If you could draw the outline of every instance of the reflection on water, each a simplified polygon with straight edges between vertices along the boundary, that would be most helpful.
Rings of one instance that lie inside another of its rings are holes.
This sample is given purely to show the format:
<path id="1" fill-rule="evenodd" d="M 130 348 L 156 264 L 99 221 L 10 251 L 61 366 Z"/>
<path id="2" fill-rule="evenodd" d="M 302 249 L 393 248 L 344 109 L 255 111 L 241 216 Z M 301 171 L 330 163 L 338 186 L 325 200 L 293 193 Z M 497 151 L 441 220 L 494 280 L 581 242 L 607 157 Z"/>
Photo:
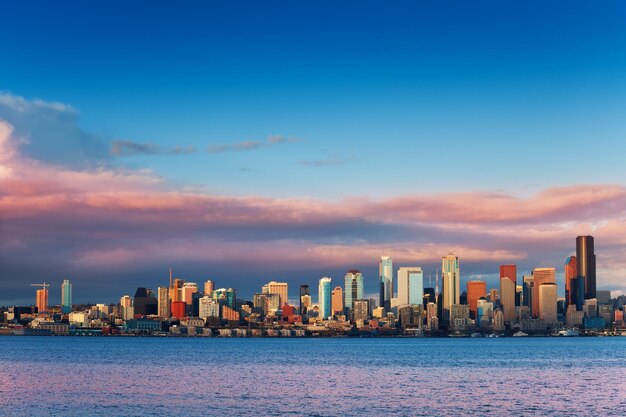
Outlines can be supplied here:
<path id="1" fill-rule="evenodd" d="M 626 408 L 626 338 L 419 339 L 192 339 L 29 337 L 0 337 L 0 416 L 51 415 L 71 416 L 116 415 L 229 415 L 233 416 L 300 415 L 334 416 L 369 415 L 607 415 L 624 416 Z"/>

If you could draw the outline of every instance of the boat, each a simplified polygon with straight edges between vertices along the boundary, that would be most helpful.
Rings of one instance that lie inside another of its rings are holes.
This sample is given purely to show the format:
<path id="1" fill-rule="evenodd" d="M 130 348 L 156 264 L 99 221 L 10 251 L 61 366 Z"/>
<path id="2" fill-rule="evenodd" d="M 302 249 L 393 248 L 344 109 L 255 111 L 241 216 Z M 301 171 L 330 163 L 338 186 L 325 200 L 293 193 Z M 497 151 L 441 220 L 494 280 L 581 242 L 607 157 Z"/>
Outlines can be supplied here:
<path id="1" fill-rule="evenodd" d="M 528 334 L 521 331 L 519 331 L 515 333 L 514 332 L 513 337 L 526 337 L 530 336 Z"/>
<path id="2" fill-rule="evenodd" d="M 482 334 L 478 332 L 475 332 L 471 334 L 471 337 L 474 338 L 481 338 L 482 336 Z"/>
<path id="3" fill-rule="evenodd" d="M 569 337 L 574 337 L 579 336 L 579 332 L 577 330 L 573 329 L 565 329 L 567 330 L 562 330 L 558 332 L 558 336 Z"/>

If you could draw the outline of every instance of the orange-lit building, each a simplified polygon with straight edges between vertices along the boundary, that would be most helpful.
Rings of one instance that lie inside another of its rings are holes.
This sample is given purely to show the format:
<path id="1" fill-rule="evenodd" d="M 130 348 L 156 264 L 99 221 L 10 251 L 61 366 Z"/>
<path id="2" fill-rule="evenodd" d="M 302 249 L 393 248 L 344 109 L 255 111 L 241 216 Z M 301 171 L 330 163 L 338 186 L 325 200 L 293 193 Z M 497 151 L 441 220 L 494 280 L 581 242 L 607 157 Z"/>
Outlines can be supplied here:
<path id="1" fill-rule="evenodd" d="M 47 311 L 48 303 L 48 289 L 44 288 L 36 290 L 36 306 L 39 313 L 45 312 Z"/>
<path id="2" fill-rule="evenodd" d="M 177 278 L 175 278 L 172 285 L 170 288 L 170 292 L 169 297 L 172 302 L 177 301 L 181 301 L 182 299 L 182 289 L 184 282 L 184 280 Z"/>
<path id="3" fill-rule="evenodd" d="M 337 285 L 332 291 L 332 313 L 333 315 L 338 314 L 343 314 L 343 291 L 341 287 Z"/>
<path id="4" fill-rule="evenodd" d="M 482 297 L 486 298 L 486 282 L 477 280 L 467 281 L 467 301 L 469 306 L 470 314 L 470 318 L 476 319 L 477 309 L 477 301 Z"/>
<path id="5" fill-rule="evenodd" d="M 571 256 L 566 259 L 564 267 L 565 293 L 565 297 L 567 305 L 577 304 L 575 302 L 574 293 L 576 285 L 575 281 L 578 275 L 577 260 L 576 256 Z"/>
<path id="6" fill-rule="evenodd" d="M 223 306 L 222 307 L 222 318 L 223 320 L 232 321 L 239 321 L 240 317 L 240 316 L 239 312 L 231 308 L 226 305 L 225 305 Z"/>
<path id="7" fill-rule="evenodd" d="M 500 279 L 507 277 L 511 279 L 516 286 L 516 277 L 517 273 L 516 270 L 516 265 L 512 264 L 507 264 L 509 265 L 500 265 Z"/>
<path id="8" fill-rule="evenodd" d="M 171 316 L 179 319 L 186 317 L 186 303 L 183 301 L 172 301 L 171 306 Z"/>
<path id="9" fill-rule="evenodd" d="M 541 314 L 541 306 L 539 296 L 539 290 L 541 285 L 550 283 L 552 284 L 556 284 L 556 273 L 555 268 L 535 268 L 532 273 L 534 282 L 534 285 L 532 291 L 532 302 L 531 313 L 534 318 L 540 318 Z"/>

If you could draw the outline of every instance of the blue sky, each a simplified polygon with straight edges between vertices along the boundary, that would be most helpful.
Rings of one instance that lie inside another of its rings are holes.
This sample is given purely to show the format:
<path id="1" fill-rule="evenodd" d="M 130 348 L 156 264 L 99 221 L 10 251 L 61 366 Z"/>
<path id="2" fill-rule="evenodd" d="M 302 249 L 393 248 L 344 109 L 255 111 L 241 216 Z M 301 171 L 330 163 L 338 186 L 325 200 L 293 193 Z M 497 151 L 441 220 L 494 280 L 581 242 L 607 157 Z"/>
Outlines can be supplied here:
<path id="1" fill-rule="evenodd" d="M 626 215 L 620 205 L 626 172 L 626 53 L 626 5 L 620 1 L 414 2 L 204 2 L 104 2 L 11 2 L 3 5 L 0 38 L 0 118 L 12 126 L 10 141 L 19 144 L 20 159 L 12 162 L 23 178 L 45 174 L 28 160 L 74 170 L 75 177 L 88 178 L 105 199 L 115 190 L 96 174 L 105 169 L 137 193 L 189 192 L 195 195 L 160 194 L 171 211 L 175 197 L 188 204 L 208 204 L 208 214 L 197 208 L 198 228 L 210 236 L 179 235 L 155 221 L 150 227 L 179 240 L 167 244 L 214 248 L 216 235 L 222 244 L 264 242 L 293 261 L 287 265 L 259 265 L 258 260 L 241 260 L 245 275 L 261 270 L 296 285 L 304 274 L 311 285 L 321 273 L 341 276 L 343 269 L 363 268 L 372 280 L 376 274 L 376 255 L 366 265 L 349 248 L 360 247 L 377 253 L 388 247 L 435 244 L 436 255 L 415 259 L 433 270 L 448 248 L 480 249 L 463 268 L 468 277 L 495 276 L 499 260 L 488 255 L 504 249 L 503 262 L 518 262 L 520 273 L 539 265 L 561 267 L 578 233 L 607 233 L 596 245 L 605 251 L 606 282 L 622 289 L 626 266 L 613 262 L 626 256 L 626 244 L 618 235 Z M 161 259 L 153 265 L 124 264 L 135 246 L 153 252 L 158 238 L 142 231 L 97 240 L 120 225 L 118 218 L 134 214 L 113 209 L 90 225 L 72 224 L 79 213 L 62 220 L 62 211 L 40 214 L 8 232 L 10 272 L 28 281 L 44 273 L 95 277 L 91 284 L 108 296 L 119 290 L 104 281 L 112 272 L 123 270 L 129 286 L 156 285 L 155 275 L 188 255 Z M 77 189 L 72 194 L 53 197 L 67 205 L 66 214 L 81 203 L 94 212 L 92 195 L 83 195 L 82 180 L 59 179 L 60 189 Z M 232 281 L 242 273 L 214 258 L 208 265 L 195 256 L 187 265 L 190 276 L 215 272 Z M 249 231 L 233 230 L 232 211 L 256 212 L 260 205 L 269 211 L 248 224 Z M 473 220 L 441 216 L 417 205 L 437 206 L 445 214 L 455 212 L 455 201 L 467 202 Z M 94 260 L 92 253 L 109 253 L 110 267 L 71 264 L 77 258 Z M 315 264 L 330 246 L 347 262 L 328 266 Z M 325 223 L 306 210 L 321 207 L 341 214 Z M 52 228 L 36 242 L 28 226 L 36 224 L 42 228 L 65 223 L 61 231 Z M 276 205 L 293 214 L 293 224 L 286 225 L 272 217 Z M 199 221 L 219 210 L 222 204 L 230 211 L 210 225 Z M 249 292 L 266 278 L 256 276 L 238 285 Z M 395 198 L 414 198 L 415 213 L 408 213 Z M 516 213 L 510 220 L 484 225 L 509 210 Z M 313 254 L 307 259 L 296 259 L 290 248 Z M 215 208 L 212 196 L 233 197 Z M 39 254 L 41 266 L 27 263 L 31 253 Z M 133 155 L 118 155 L 114 146 L 125 146 Z M 158 177 L 162 182 L 158 191 L 151 186 Z M 414 254 L 405 254 L 398 256 L 410 263 Z M 377 200 L 390 211 L 377 211 Z M 261 204 L 250 196 L 271 199 Z M 512 198 L 508 207 L 497 199 Z M 76 234 L 56 238 L 69 229 Z M 555 205 L 540 205 L 544 197 Z"/>
<path id="2" fill-rule="evenodd" d="M 624 95 L 626 91 L 626 33 L 623 28 L 626 6 L 619 2 L 564 2 L 432 2 L 383 4 L 379 2 L 315 3 L 287 2 L 184 2 L 176 8 L 162 2 L 65 3 L 62 7 L 47 3 L 6 5 L 0 35 L 6 41 L 0 75 L 4 89 L 28 98 L 38 97 L 68 103 L 80 110 L 80 125 L 108 140 L 122 139 L 165 146 L 194 146 L 202 150 L 211 144 L 263 140 L 272 135 L 300 138 L 301 142 L 259 151 L 214 155 L 126 157 L 117 163 L 151 168 L 169 178 L 230 194 L 303 195 L 327 198 L 376 192 L 380 197 L 415 192 L 503 189 L 523 193 L 529 188 L 579 182 L 608 182 L 625 173 L 621 159 L 625 150 Z M 327 161 L 325 167 L 306 166 L 306 161 Z M 577 164 L 589 167 L 582 173 L 574 169 Z"/>

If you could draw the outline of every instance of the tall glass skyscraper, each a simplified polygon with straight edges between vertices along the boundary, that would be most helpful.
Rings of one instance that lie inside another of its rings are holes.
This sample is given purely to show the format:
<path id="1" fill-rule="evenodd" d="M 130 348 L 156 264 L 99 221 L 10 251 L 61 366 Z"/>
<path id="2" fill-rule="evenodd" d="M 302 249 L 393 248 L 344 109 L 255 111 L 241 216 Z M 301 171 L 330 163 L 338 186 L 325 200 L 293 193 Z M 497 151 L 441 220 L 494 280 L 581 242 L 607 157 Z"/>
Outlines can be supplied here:
<path id="1" fill-rule="evenodd" d="M 391 257 L 387 256 L 382 256 L 379 265 L 380 304 L 388 313 L 391 309 L 391 300 L 393 297 L 394 292 L 393 279 L 393 262 Z"/>
<path id="2" fill-rule="evenodd" d="M 345 276 L 344 281 L 344 308 L 351 312 L 354 308 L 354 301 L 358 299 L 363 299 L 363 276 L 361 272 L 357 270 L 349 270 Z"/>
<path id="3" fill-rule="evenodd" d="M 332 316 L 331 309 L 331 299 L 332 293 L 331 282 L 332 282 L 331 278 L 324 277 L 319 280 L 318 294 L 318 298 L 319 316 L 325 319 Z"/>
<path id="4" fill-rule="evenodd" d="M 578 236 L 576 239 L 576 253 L 578 277 L 581 278 L 584 284 L 584 299 L 591 299 L 596 298 L 596 258 L 594 250 L 594 238 L 591 236 Z"/>
<path id="5" fill-rule="evenodd" d="M 443 297 L 443 307 L 442 312 L 444 321 L 449 321 L 451 309 L 452 305 L 460 304 L 460 269 L 459 258 L 451 252 L 448 255 L 442 258 L 442 275 Z"/>
<path id="6" fill-rule="evenodd" d="M 397 278 L 397 286 L 398 306 L 413 305 L 419 305 L 423 304 L 424 289 L 423 284 L 423 273 L 421 267 L 402 267 L 398 269 Z"/>
<path id="7" fill-rule="evenodd" d="M 62 313 L 66 314 L 70 313 L 72 309 L 72 285 L 68 279 L 63 281 L 61 289 L 62 289 Z"/>

